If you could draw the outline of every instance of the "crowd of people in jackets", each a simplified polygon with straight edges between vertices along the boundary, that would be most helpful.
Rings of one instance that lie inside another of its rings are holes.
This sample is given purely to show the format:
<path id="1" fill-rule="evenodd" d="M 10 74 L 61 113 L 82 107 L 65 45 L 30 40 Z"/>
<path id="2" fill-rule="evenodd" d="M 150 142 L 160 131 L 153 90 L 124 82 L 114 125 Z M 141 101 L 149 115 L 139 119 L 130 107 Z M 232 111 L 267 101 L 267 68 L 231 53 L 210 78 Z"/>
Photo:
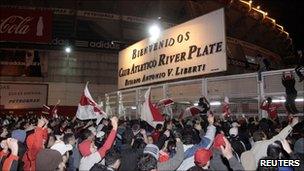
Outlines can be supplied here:
<path id="1" fill-rule="evenodd" d="M 301 117 L 283 117 L 279 119 L 275 110 L 268 109 L 273 105 L 269 104 L 262 104 L 261 108 L 268 111 L 269 118 L 248 117 L 242 116 L 236 118 L 233 114 L 226 118 L 207 114 L 181 119 L 173 119 L 167 117 L 163 124 L 157 124 L 155 128 L 140 120 L 119 120 L 116 116 L 109 119 L 104 118 L 98 125 L 93 120 L 87 121 L 82 121 L 75 118 L 69 118 L 62 116 L 56 118 L 38 117 L 34 115 L 17 116 L 11 115 L 2 115 L 0 120 L 1 124 L 0 135 L 1 146 L 0 157 L 0 169 L 13 171 L 20 170 L 32 171 L 39 170 L 65 170 L 69 171 L 84 170 L 125 171 L 165 171 L 178 170 L 182 171 L 215 170 L 279 170 L 284 168 L 276 167 L 264 168 L 259 165 L 260 159 L 296 159 L 301 161 L 301 166 L 287 168 L 287 170 L 304 170 L 304 122 Z"/>

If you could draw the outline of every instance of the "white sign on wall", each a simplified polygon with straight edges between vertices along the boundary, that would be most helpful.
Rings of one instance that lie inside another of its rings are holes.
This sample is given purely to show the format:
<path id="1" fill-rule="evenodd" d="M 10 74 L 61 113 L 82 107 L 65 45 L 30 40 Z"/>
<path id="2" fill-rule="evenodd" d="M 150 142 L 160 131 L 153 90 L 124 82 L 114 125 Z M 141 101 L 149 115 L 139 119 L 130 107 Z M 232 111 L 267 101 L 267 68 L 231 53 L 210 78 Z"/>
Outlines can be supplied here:
<path id="1" fill-rule="evenodd" d="M 43 104 L 47 104 L 48 89 L 48 85 L 46 84 L 18 84 L 0 83 L 0 104 L 1 108 L 8 109 L 17 109 L 38 108 L 42 108 Z"/>
<path id="2" fill-rule="evenodd" d="M 217 72 L 226 71 L 227 67 L 226 56 L 226 39 L 225 32 L 224 9 L 220 9 L 176 26 L 162 32 L 160 37 L 156 40 L 148 38 L 134 44 L 123 50 L 119 54 L 118 81 L 118 88 L 121 89 L 144 85 L 164 81 L 207 74 Z"/>

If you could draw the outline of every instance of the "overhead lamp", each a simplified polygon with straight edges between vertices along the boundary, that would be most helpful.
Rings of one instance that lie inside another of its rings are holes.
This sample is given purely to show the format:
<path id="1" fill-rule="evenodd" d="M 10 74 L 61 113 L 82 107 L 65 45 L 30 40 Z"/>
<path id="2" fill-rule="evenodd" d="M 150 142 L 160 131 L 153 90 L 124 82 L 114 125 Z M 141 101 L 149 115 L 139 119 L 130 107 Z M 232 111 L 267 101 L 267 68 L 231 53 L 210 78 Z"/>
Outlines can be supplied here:
<path id="1" fill-rule="evenodd" d="M 154 24 L 152 25 L 151 25 L 149 29 L 149 33 L 151 37 L 151 39 L 155 40 L 160 36 L 161 30 L 159 26 L 160 25 Z"/>
<path id="2" fill-rule="evenodd" d="M 69 54 L 70 52 L 71 54 L 71 46 L 70 48 L 69 46 L 65 48 L 65 52 Z"/>

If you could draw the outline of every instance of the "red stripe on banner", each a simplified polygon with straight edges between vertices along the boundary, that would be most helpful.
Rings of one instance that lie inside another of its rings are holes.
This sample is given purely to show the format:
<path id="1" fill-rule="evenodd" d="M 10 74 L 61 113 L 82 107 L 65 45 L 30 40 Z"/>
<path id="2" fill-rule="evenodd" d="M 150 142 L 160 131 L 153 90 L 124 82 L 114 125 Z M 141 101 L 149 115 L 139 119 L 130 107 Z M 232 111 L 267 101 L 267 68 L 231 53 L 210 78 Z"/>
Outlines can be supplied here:
<path id="1" fill-rule="evenodd" d="M 155 107 L 151 102 L 150 97 L 149 99 L 149 106 L 154 120 L 152 121 L 164 121 L 164 117 L 162 115 L 159 111 L 158 108 Z"/>
<path id="2" fill-rule="evenodd" d="M 96 108 L 96 104 L 83 94 L 81 97 L 79 104 L 82 106 L 85 106 L 90 105 L 94 107 L 93 110 L 94 108 L 94 112 L 98 112 L 101 113 L 100 109 L 97 107 Z"/>

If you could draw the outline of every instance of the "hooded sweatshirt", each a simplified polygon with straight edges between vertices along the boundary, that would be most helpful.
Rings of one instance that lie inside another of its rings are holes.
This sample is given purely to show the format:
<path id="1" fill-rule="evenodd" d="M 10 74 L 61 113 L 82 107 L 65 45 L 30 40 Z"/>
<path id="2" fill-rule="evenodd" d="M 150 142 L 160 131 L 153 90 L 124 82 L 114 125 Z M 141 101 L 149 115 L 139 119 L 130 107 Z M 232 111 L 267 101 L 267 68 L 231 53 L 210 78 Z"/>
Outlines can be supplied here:
<path id="1" fill-rule="evenodd" d="M 79 149 L 83 157 L 81 158 L 80 163 L 79 170 L 83 171 L 86 170 L 90 170 L 94 165 L 96 163 L 100 162 L 104 157 L 106 154 L 106 153 L 111 147 L 115 139 L 116 135 L 116 130 L 112 129 L 104 145 L 97 151 L 93 153 L 90 152 L 90 148 L 91 142 L 85 141 L 80 144 L 79 145 Z"/>
<path id="2" fill-rule="evenodd" d="M 46 140 L 47 138 L 47 129 L 41 128 L 42 127 L 37 127 L 35 130 L 35 132 L 33 134 L 29 135 L 26 141 L 27 146 L 28 150 L 26 152 L 23 157 L 24 166 L 24 170 L 29 171 L 35 171 L 36 162 L 36 158 L 38 153 L 42 148 L 43 150 L 43 140 Z"/>

